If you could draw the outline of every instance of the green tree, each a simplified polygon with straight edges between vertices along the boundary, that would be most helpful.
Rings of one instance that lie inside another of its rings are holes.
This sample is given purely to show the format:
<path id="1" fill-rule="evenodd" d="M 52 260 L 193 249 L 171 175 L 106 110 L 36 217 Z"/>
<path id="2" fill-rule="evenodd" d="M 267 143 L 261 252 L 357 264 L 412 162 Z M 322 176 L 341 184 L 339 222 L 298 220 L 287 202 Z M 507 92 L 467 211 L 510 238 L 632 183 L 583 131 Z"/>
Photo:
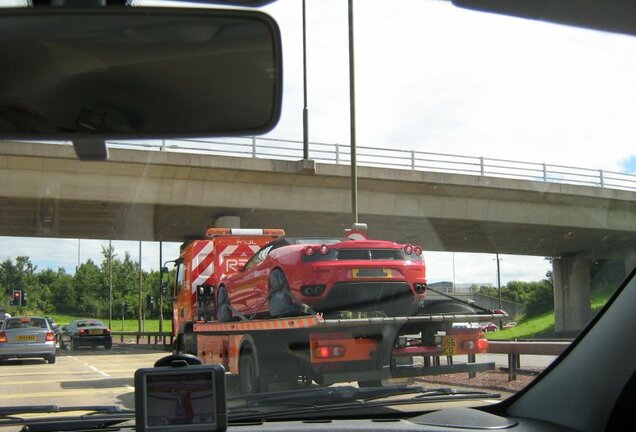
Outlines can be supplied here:
<path id="1" fill-rule="evenodd" d="M 75 293 L 74 279 L 72 275 L 67 274 L 63 268 L 57 270 L 57 276 L 50 286 L 51 292 L 51 302 L 56 312 L 61 313 L 73 314 L 77 309 L 77 302 L 78 300 Z"/>
<path id="2" fill-rule="evenodd" d="M 103 316 L 104 312 L 107 312 L 107 306 L 105 307 L 103 298 L 99 295 L 103 290 L 103 276 L 100 270 L 90 258 L 89 260 L 79 266 L 73 278 L 74 287 L 77 300 L 76 309 L 77 313 L 83 316 L 96 318 Z"/>

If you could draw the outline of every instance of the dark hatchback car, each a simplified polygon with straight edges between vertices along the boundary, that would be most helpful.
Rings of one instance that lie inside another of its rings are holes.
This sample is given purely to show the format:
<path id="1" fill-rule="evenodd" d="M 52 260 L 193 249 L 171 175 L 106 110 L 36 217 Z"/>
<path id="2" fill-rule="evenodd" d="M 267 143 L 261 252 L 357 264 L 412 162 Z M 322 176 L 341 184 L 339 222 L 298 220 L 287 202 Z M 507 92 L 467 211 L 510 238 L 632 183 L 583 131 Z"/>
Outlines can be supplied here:
<path id="1" fill-rule="evenodd" d="M 102 346 L 106 349 L 112 348 L 112 338 L 110 330 L 105 324 L 98 320 L 92 319 L 85 319 L 83 320 L 76 320 L 63 327 L 59 340 L 60 348 L 64 349 L 68 348 L 75 350 L 81 346 L 94 348 L 98 346 Z"/>

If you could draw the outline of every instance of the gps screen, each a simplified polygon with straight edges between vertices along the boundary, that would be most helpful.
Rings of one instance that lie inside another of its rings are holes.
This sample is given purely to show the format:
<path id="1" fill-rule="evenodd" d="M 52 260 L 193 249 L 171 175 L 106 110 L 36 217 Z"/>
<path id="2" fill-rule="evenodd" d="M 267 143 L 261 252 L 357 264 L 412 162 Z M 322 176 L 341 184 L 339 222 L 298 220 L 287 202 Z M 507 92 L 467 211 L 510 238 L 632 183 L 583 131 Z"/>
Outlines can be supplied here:
<path id="1" fill-rule="evenodd" d="M 203 425 L 208 424 L 212 426 L 216 424 L 215 409 L 214 381 L 213 374 L 206 372 L 193 372 L 185 374 L 165 375 L 146 375 L 146 424 L 148 429 L 157 428 L 163 429 L 173 425 Z"/>

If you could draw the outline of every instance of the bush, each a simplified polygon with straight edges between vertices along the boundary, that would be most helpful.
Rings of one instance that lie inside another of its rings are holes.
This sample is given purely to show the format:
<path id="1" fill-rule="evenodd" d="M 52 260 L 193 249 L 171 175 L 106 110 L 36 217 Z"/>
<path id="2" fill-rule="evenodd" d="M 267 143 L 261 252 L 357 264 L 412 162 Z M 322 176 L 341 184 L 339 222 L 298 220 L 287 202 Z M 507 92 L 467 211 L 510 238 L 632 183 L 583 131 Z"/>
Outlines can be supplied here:
<path id="1" fill-rule="evenodd" d="M 553 285 L 551 279 L 545 279 L 541 281 L 532 283 L 532 289 L 530 292 L 525 311 L 528 317 L 541 315 L 546 312 L 552 311 L 554 308 L 554 300 Z"/>

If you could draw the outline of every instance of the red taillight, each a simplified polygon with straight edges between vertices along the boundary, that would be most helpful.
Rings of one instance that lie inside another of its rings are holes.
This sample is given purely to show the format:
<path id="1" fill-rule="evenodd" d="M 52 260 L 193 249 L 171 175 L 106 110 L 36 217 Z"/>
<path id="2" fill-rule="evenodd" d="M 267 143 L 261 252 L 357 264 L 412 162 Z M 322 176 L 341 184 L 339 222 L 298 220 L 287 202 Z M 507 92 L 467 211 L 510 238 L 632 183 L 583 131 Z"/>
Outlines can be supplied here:
<path id="1" fill-rule="evenodd" d="M 405 245 L 403 249 L 404 251 L 407 255 L 411 255 L 413 252 L 413 246 L 411 245 Z"/>
<path id="2" fill-rule="evenodd" d="M 413 249 L 414 252 L 416 256 L 421 256 L 423 251 L 422 252 L 422 248 L 418 246 L 415 246 Z"/>
<path id="3" fill-rule="evenodd" d="M 344 346 L 336 345 L 331 345 L 327 346 L 321 346 L 314 350 L 314 356 L 318 358 L 327 358 L 340 357 L 344 356 L 345 352 Z"/>
<path id="4" fill-rule="evenodd" d="M 55 341 L 55 333 L 53 332 L 47 332 L 46 336 L 45 341 Z"/>
<path id="5" fill-rule="evenodd" d="M 313 247 L 309 246 L 307 246 L 304 250 L 305 255 L 310 256 L 314 255 L 315 251 Z"/>
<path id="6" fill-rule="evenodd" d="M 7 343 L 7 339 L 6 334 L 5 332 L 0 332 L 0 343 Z"/>
<path id="7" fill-rule="evenodd" d="M 111 332 L 111 330 L 109 329 L 104 329 L 103 332 L 104 335 L 109 335 Z"/>
<path id="8" fill-rule="evenodd" d="M 488 339 L 478 339 L 476 340 L 466 340 L 462 342 L 461 346 L 463 350 L 467 351 L 471 351 L 475 352 L 482 353 L 486 351 L 488 347 Z"/>
<path id="9" fill-rule="evenodd" d="M 79 334 L 82 335 L 86 334 L 86 330 L 84 329 L 80 329 Z"/>
<path id="10" fill-rule="evenodd" d="M 329 251 L 329 247 L 327 245 L 323 244 L 324 245 L 321 245 L 319 250 L 322 255 L 326 255 Z"/>

